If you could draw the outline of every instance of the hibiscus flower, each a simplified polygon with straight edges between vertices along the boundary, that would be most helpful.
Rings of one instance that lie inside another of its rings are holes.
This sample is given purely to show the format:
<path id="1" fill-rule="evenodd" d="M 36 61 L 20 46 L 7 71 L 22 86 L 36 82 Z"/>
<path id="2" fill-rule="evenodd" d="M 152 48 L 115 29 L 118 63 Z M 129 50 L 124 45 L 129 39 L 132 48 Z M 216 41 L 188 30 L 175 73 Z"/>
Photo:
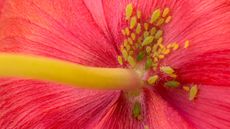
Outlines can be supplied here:
<path id="1" fill-rule="evenodd" d="M 34 128 L 51 129 L 49 128 L 68 129 L 185 129 L 189 128 L 206 129 L 213 129 L 217 128 L 226 129 L 230 127 L 230 48 L 230 2 L 226 0 L 209 0 L 205 1 L 189 0 L 128 0 L 35 0 L 0 0 L 0 52 L 33 55 L 35 57 L 11 56 L 0 56 L 0 59 L 24 59 L 30 61 L 40 61 L 38 56 L 46 57 L 44 63 L 55 61 L 54 65 L 63 61 L 68 64 L 80 64 L 87 68 L 98 67 L 102 69 L 119 70 L 129 73 L 123 78 L 139 75 L 136 80 L 128 81 L 127 85 L 110 85 L 102 88 L 114 90 L 101 90 L 77 88 L 62 84 L 37 80 L 13 78 L 1 78 L 0 83 L 0 129 L 13 129 L 18 128 L 23 129 Z M 15 66 L 19 65 L 23 67 L 27 62 L 22 63 L 15 61 Z M 50 71 L 53 69 L 44 64 L 44 71 Z M 56 71 L 58 77 L 62 75 L 61 69 Z M 116 78 L 110 82 L 120 82 L 126 83 Z M 45 76 L 42 80 L 53 80 Z M 101 74 L 106 76 L 110 71 Z M 8 64 L 3 60 L 1 60 L 2 64 Z M 94 82 L 97 78 L 90 80 Z M 34 68 L 30 64 L 28 67 Z"/>

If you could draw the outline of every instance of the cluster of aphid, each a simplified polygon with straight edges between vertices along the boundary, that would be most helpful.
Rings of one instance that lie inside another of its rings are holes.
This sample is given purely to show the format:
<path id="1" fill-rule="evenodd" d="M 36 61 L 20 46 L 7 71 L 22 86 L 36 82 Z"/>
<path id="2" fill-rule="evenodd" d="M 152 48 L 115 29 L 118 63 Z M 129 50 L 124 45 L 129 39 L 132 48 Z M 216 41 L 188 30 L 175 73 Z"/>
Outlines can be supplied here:
<path id="1" fill-rule="evenodd" d="M 174 51 L 178 50 L 180 47 L 178 43 L 176 42 L 169 43 L 166 45 L 163 44 L 164 41 L 163 36 L 164 31 L 162 30 L 162 26 L 168 23 L 172 20 L 172 16 L 170 16 L 170 8 L 164 8 L 163 10 L 159 9 L 154 10 L 150 18 L 147 22 L 143 21 L 141 11 L 134 9 L 132 4 L 128 4 L 126 7 L 125 14 L 126 21 L 129 23 L 128 26 L 121 30 L 122 34 L 123 34 L 124 38 L 123 42 L 120 47 L 121 52 L 122 56 L 118 56 L 118 61 L 120 65 L 124 65 L 128 66 L 134 70 L 140 64 L 144 64 L 145 71 L 151 71 L 152 75 L 148 76 L 146 82 L 150 85 L 154 85 L 159 81 L 159 76 L 156 71 L 159 70 L 163 74 L 169 77 L 171 79 L 164 83 L 164 86 L 171 87 L 175 88 L 180 86 L 180 82 L 176 81 L 177 76 L 173 68 L 169 66 L 159 66 L 159 62 L 165 58 L 169 54 Z M 189 100 L 193 100 L 197 95 L 198 89 L 196 85 L 190 85 L 188 86 L 182 86 L 182 89 L 189 93 Z M 187 49 L 189 46 L 189 40 L 186 40 L 184 44 L 183 49 Z"/>

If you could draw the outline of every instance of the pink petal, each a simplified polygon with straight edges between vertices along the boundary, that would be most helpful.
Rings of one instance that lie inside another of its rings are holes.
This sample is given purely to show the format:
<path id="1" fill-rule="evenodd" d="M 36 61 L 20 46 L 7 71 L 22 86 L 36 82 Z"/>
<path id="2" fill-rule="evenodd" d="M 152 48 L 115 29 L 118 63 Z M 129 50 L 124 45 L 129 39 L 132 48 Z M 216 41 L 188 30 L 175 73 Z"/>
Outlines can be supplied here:
<path id="1" fill-rule="evenodd" d="M 199 92 L 197 98 L 194 102 L 189 101 L 188 98 L 187 94 L 183 91 L 175 90 L 163 90 L 161 91 L 163 96 L 179 113 L 183 117 L 192 125 L 196 128 L 201 129 L 228 129 L 230 126 L 230 87 L 217 86 L 209 85 L 199 85 Z"/>
<path id="2" fill-rule="evenodd" d="M 146 125 L 148 125 L 150 129 L 191 129 L 193 128 L 191 124 L 185 119 L 181 116 L 180 112 L 179 112 L 166 101 L 162 98 L 161 99 L 160 94 L 155 91 L 150 90 L 146 90 L 146 100 L 147 108 L 146 115 L 148 118 L 148 122 L 150 123 Z M 182 104 L 181 106 L 183 106 Z"/>
<path id="3" fill-rule="evenodd" d="M 74 89 L 52 84 L 38 82 L 34 81 L 20 80 L 16 80 L 2 79 L 0 86 L 0 113 L 0 127 L 2 128 L 13 129 L 18 128 L 22 129 L 35 128 L 44 128 L 48 129 L 53 128 L 67 129 L 74 128 L 76 129 L 91 128 L 95 126 L 100 118 L 102 116 L 107 112 L 119 97 L 119 92 L 113 92 L 93 91 Z"/>
<path id="4" fill-rule="evenodd" d="M 230 9 L 229 2 L 220 0 L 221 1 L 209 1 L 194 3 L 184 11 L 182 10 L 178 15 L 166 29 L 173 30 L 165 35 L 167 41 L 178 41 L 182 47 L 186 39 L 190 40 L 190 47 L 187 49 L 181 49 L 176 52 L 171 54 L 163 63 L 171 66 L 177 69 L 177 73 L 179 77 L 180 82 L 187 85 L 192 84 L 197 84 L 199 88 L 199 93 L 197 99 L 193 102 L 189 101 L 187 94 L 183 91 L 169 90 L 160 90 L 163 97 L 177 109 L 179 113 L 187 119 L 194 127 L 203 129 L 210 128 L 221 128 L 225 129 L 230 127 L 230 107 L 229 96 L 230 91 L 229 87 L 230 81 L 229 79 L 230 75 L 230 70 L 229 68 L 230 64 L 229 57 L 230 51 L 229 47 L 230 39 L 229 40 L 230 32 L 230 15 L 229 11 Z"/>
<path id="5" fill-rule="evenodd" d="M 225 50 L 229 48 L 230 37 L 230 12 L 229 14 L 230 9 L 229 2 L 224 0 L 214 1 L 210 0 L 208 1 L 196 2 L 194 1 L 187 5 L 186 9 L 179 9 L 174 13 L 172 22 L 165 27 L 165 37 L 166 43 L 173 42 L 175 41 L 179 43 L 181 48 L 176 52 L 172 53 L 163 63 L 165 63 L 178 68 L 182 66 L 185 62 L 189 62 L 198 56 L 207 52 L 211 52 L 216 51 Z M 190 40 L 190 45 L 188 49 L 183 49 L 184 44 L 185 40 Z"/>
<path id="6" fill-rule="evenodd" d="M 42 1 L 38 0 L 30 1 L 32 0 L 25 0 L 21 1 L 13 0 L 9 0 L 5 2 L 3 9 L 3 13 L 0 19 L 0 38 L 1 44 L 0 51 L 5 52 L 17 52 L 29 54 L 35 54 L 53 57 L 93 66 L 115 67 L 119 66 L 116 60 L 116 50 L 110 41 L 107 39 L 102 30 L 95 22 L 87 7 L 85 5 L 83 1 L 61 0 Z"/>
<path id="7" fill-rule="evenodd" d="M 142 129 L 143 127 L 143 121 L 139 121 L 135 119 L 132 115 L 132 108 L 133 108 L 130 101 L 132 101 L 133 100 L 128 100 L 127 95 L 126 97 L 123 93 L 114 105 L 110 109 L 106 114 L 100 121 L 100 123 L 94 128 L 97 129 Z"/>
<path id="8" fill-rule="evenodd" d="M 144 94 L 143 100 L 144 100 L 142 108 L 144 111 L 143 119 L 141 120 L 136 120 L 132 115 L 132 107 L 125 97 L 120 97 L 115 105 L 109 110 L 105 116 L 100 122 L 96 128 L 99 129 L 144 129 L 144 127 L 149 127 L 149 129 L 183 129 L 190 128 L 192 129 L 192 127 L 184 118 L 180 116 L 180 114 L 163 99 L 160 96 L 160 95 L 149 89 L 145 89 Z"/>

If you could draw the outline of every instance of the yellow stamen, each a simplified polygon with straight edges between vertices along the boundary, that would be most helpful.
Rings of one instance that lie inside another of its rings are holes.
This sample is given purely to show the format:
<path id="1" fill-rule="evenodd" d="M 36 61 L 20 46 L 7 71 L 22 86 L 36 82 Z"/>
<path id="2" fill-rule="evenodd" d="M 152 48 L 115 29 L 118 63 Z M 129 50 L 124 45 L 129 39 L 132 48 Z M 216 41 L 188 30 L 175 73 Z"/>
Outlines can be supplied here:
<path id="1" fill-rule="evenodd" d="M 159 78 L 159 76 L 157 75 L 156 75 L 149 77 L 149 79 L 147 80 L 148 84 L 150 84 L 151 85 L 156 83 L 156 82 Z"/>
<path id="2" fill-rule="evenodd" d="M 188 86 L 184 86 L 182 87 L 184 91 L 185 90 L 187 93 L 190 89 L 190 87 Z"/>
<path id="3" fill-rule="evenodd" d="M 171 21 L 172 17 L 170 16 L 168 16 L 165 21 L 165 23 L 169 23 Z"/>
<path id="4" fill-rule="evenodd" d="M 153 27 L 150 32 L 152 36 L 153 35 L 157 32 L 155 31 L 157 31 L 155 27 Z"/>
<path id="5" fill-rule="evenodd" d="M 128 56 L 128 59 L 127 59 L 129 63 L 132 67 L 135 67 L 136 63 L 133 57 L 132 56 Z"/>
<path id="6" fill-rule="evenodd" d="M 128 42 L 131 46 L 133 44 L 133 40 L 129 37 L 128 40 Z"/>
<path id="7" fill-rule="evenodd" d="M 136 29 L 136 33 L 139 34 L 140 34 L 141 30 L 141 25 L 142 24 L 138 23 Z"/>
<path id="8" fill-rule="evenodd" d="M 179 47 L 180 46 L 176 43 L 175 43 L 172 45 L 173 49 L 173 50 L 177 50 Z"/>
<path id="9" fill-rule="evenodd" d="M 141 17 L 141 11 L 139 10 L 137 10 L 137 18 L 140 19 Z"/>
<path id="10" fill-rule="evenodd" d="M 4 54 L 0 54 L 0 77 L 19 77 L 23 78 L 34 79 L 44 81 L 48 81 L 63 84 L 71 85 L 75 87 L 83 88 L 96 89 L 120 89 L 137 88 L 141 83 L 137 76 L 137 74 L 128 70 L 116 68 L 101 68 L 85 66 L 65 61 L 37 56 L 20 55 Z"/>
<path id="11" fill-rule="evenodd" d="M 121 51 L 124 58 L 126 61 L 128 58 L 128 54 L 126 50 L 123 50 Z"/>
<path id="12" fill-rule="evenodd" d="M 170 10 L 169 8 L 165 8 L 163 11 L 162 17 L 165 17 L 169 14 Z"/>
<path id="13" fill-rule="evenodd" d="M 184 48 L 188 48 L 190 43 L 189 40 L 186 40 L 184 46 Z"/>
<path id="14" fill-rule="evenodd" d="M 144 39 L 145 38 L 149 36 L 149 31 L 145 31 L 143 35 L 144 35 Z"/>
<path id="15" fill-rule="evenodd" d="M 151 47 L 149 46 L 146 47 L 146 52 L 149 54 L 151 51 Z"/>
<path id="16" fill-rule="evenodd" d="M 155 38 L 158 39 L 163 35 L 163 31 L 162 30 L 158 30 L 155 35 Z"/>
<path id="17" fill-rule="evenodd" d="M 125 29 L 125 33 L 128 37 L 130 35 L 130 31 L 128 27 L 126 27 Z"/>
<path id="18" fill-rule="evenodd" d="M 119 64 L 122 65 L 123 65 L 122 57 L 120 56 L 118 56 L 117 59 Z"/>
<path id="19" fill-rule="evenodd" d="M 126 14 L 125 12 L 126 16 L 126 19 L 129 20 L 132 15 L 133 10 L 133 6 L 131 2 L 130 5 L 129 3 L 126 7 Z"/>
<path id="20" fill-rule="evenodd" d="M 150 36 L 146 37 L 142 43 L 142 46 L 148 45 L 152 43 L 154 38 L 153 36 Z"/>
<path id="21" fill-rule="evenodd" d="M 157 22 L 158 23 L 155 25 L 160 26 L 164 23 L 164 18 L 160 18 Z"/>
<path id="22" fill-rule="evenodd" d="M 126 33 L 125 30 L 123 28 L 121 31 L 123 36 L 124 35 L 125 37 Z"/>
<path id="23" fill-rule="evenodd" d="M 137 23 L 137 18 L 138 17 L 135 16 L 131 17 L 130 24 L 130 29 L 133 29 Z"/>
<path id="24" fill-rule="evenodd" d="M 131 37 L 133 41 L 134 39 L 135 41 L 136 37 L 135 33 L 131 33 Z"/>
<path id="25" fill-rule="evenodd" d="M 155 22 L 160 16 L 161 14 L 160 9 L 156 9 L 158 10 L 155 10 L 152 14 L 150 22 L 151 23 Z"/>
<path id="26" fill-rule="evenodd" d="M 189 93 L 189 99 L 190 101 L 194 100 L 197 95 L 198 91 L 197 85 L 193 85 L 190 90 Z"/>
<path id="27" fill-rule="evenodd" d="M 144 29 L 147 31 L 149 28 L 149 24 L 148 23 L 144 23 Z"/>

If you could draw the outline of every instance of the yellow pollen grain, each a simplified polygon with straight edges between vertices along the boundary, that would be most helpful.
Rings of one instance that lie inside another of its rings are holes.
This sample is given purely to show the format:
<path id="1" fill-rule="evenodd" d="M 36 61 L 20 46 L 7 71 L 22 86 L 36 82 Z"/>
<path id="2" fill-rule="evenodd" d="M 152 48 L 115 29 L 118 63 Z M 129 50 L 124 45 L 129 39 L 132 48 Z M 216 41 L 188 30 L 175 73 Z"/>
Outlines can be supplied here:
<path id="1" fill-rule="evenodd" d="M 163 55 L 159 55 L 159 59 L 164 59 L 166 57 Z"/>
<path id="2" fill-rule="evenodd" d="M 133 29 L 137 23 L 137 18 L 138 17 L 135 16 L 131 17 L 130 24 L 130 29 Z"/>
<path id="3" fill-rule="evenodd" d="M 151 47 L 149 46 L 146 47 L 146 52 L 149 54 L 151 51 Z"/>
<path id="4" fill-rule="evenodd" d="M 190 43 L 189 40 L 186 40 L 184 46 L 184 48 L 188 48 Z"/>
<path id="5" fill-rule="evenodd" d="M 134 51 L 129 51 L 129 55 L 133 55 L 134 53 Z"/>
<path id="6" fill-rule="evenodd" d="M 137 40 L 138 43 L 142 43 L 142 37 L 139 37 Z"/>
<path id="7" fill-rule="evenodd" d="M 117 56 L 118 63 L 121 65 L 123 65 L 123 61 L 121 56 Z"/>
<path id="8" fill-rule="evenodd" d="M 121 45 L 120 48 L 121 51 L 124 50 L 124 45 Z"/>
<path id="9" fill-rule="evenodd" d="M 153 53 L 155 54 L 156 51 L 158 46 L 157 45 L 153 45 L 152 50 Z"/>
<path id="10" fill-rule="evenodd" d="M 147 81 L 149 85 L 150 84 L 151 85 L 156 83 L 156 82 L 159 78 L 159 76 L 158 75 L 154 75 L 154 76 L 149 77 Z"/>
<path id="11" fill-rule="evenodd" d="M 153 23 L 160 17 L 161 13 L 160 9 L 156 9 L 158 10 L 155 10 L 152 14 L 151 18 L 150 23 Z"/>
<path id="12" fill-rule="evenodd" d="M 150 129 L 148 125 L 144 125 L 144 129 Z"/>
<path id="13" fill-rule="evenodd" d="M 168 50 L 169 49 L 172 48 L 172 44 L 171 43 L 167 45 Z"/>
<path id="14" fill-rule="evenodd" d="M 125 47 L 128 43 L 128 40 L 126 39 L 124 39 L 123 43 Z"/>
<path id="15" fill-rule="evenodd" d="M 160 18 L 157 22 L 158 23 L 155 25 L 160 26 L 164 23 L 164 18 Z"/>
<path id="16" fill-rule="evenodd" d="M 159 45 L 163 43 L 163 38 L 161 36 L 157 41 L 158 46 Z"/>
<path id="17" fill-rule="evenodd" d="M 137 10 L 137 18 L 140 19 L 141 17 L 141 11 L 139 10 Z"/>
<path id="18" fill-rule="evenodd" d="M 125 47 L 128 52 L 131 48 L 130 45 L 127 44 Z"/>
<path id="19" fill-rule="evenodd" d="M 136 33 L 139 34 L 140 34 L 141 30 L 141 25 L 142 24 L 138 23 L 136 29 Z"/>
<path id="20" fill-rule="evenodd" d="M 149 24 L 148 23 L 144 23 L 144 29 L 147 30 L 149 29 Z"/>
<path id="21" fill-rule="evenodd" d="M 146 37 L 142 43 L 142 46 L 148 45 L 152 43 L 154 38 L 153 36 L 150 36 Z"/>
<path id="22" fill-rule="evenodd" d="M 162 30 L 158 30 L 155 35 L 155 38 L 158 39 L 163 35 L 163 31 Z"/>
<path id="23" fill-rule="evenodd" d="M 197 97 L 198 89 L 197 85 L 193 85 L 190 90 L 189 93 L 189 100 L 191 101 L 195 99 Z"/>
<path id="24" fill-rule="evenodd" d="M 165 8 L 163 11 L 162 17 L 165 17 L 169 14 L 170 10 L 169 8 Z"/>
<path id="25" fill-rule="evenodd" d="M 133 7 L 132 3 L 128 4 L 126 7 L 126 11 L 125 16 L 126 14 L 126 19 L 129 20 L 132 15 L 133 11 Z"/>
<path id="26" fill-rule="evenodd" d="M 124 35 L 125 37 L 126 33 L 125 30 L 123 28 L 121 31 L 123 36 Z"/>
<path id="27" fill-rule="evenodd" d="M 184 86 L 182 87 L 184 91 L 188 92 L 190 89 L 190 87 L 188 86 Z"/>
<path id="28" fill-rule="evenodd" d="M 165 23 L 169 23 L 171 21 L 172 17 L 170 16 L 168 16 L 165 21 Z"/>
<path id="29" fill-rule="evenodd" d="M 150 32 L 151 35 L 154 35 L 156 33 L 157 29 L 154 27 L 153 27 Z"/>
<path id="30" fill-rule="evenodd" d="M 180 46 L 176 43 L 174 43 L 172 47 L 173 47 L 173 50 L 177 50 L 179 47 Z"/>
<path id="31" fill-rule="evenodd" d="M 169 54 L 170 53 L 170 49 L 164 49 L 166 50 L 162 53 L 165 55 Z"/>
<path id="32" fill-rule="evenodd" d="M 159 61 L 157 57 L 154 57 L 154 62 L 158 62 Z"/>
<path id="33" fill-rule="evenodd" d="M 131 45 L 133 45 L 133 41 L 129 36 L 128 41 L 128 43 Z"/>
<path id="34" fill-rule="evenodd" d="M 124 49 L 121 51 L 123 56 L 126 61 L 128 57 L 128 54 L 126 50 Z"/>
<path id="35" fill-rule="evenodd" d="M 128 41 L 128 43 L 131 45 L 133 45 L 133 41 L 129 36 Z"/>
<path id="36" fill-rule="evenodd" d="M 132 56 L 128 56 L 128 59 L 127 60 L 132 67 L 135 67 L 136 63 L 133 57 Z"/>
<path id="37" fill-rule="evenodd" d="M 135 41 L 136 37 L 135 33 L 131 33 L 131 37 L 133 41 L 134 39 Z"/>
<path id="38" fill-rule="evenodd" d="M 145 31 L 143 35 L 144 37 L 145 38 L 149 36 L 149 32 L 147 31 Z"/>
<path id="39" fill-rule="evenodd" d="M 128 27 L 126 27 L 125 29 L 125 33 L 128 37 L 130 35 L 130 31 Z"/>

